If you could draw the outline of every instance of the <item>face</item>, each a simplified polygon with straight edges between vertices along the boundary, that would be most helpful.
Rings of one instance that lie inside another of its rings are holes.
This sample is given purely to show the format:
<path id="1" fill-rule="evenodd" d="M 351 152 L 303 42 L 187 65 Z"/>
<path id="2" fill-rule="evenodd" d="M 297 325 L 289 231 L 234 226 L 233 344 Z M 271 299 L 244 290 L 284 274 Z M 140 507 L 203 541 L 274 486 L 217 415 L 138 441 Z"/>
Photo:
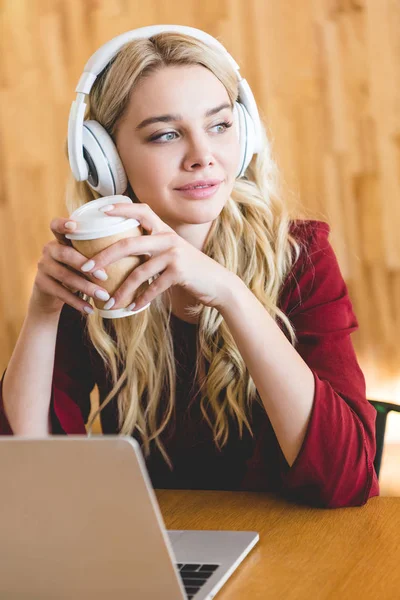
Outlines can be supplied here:
<path id="1" fill-rule="evenodd" d="M 166 67 L 142 80 L 132 92 L 127 110 L 117 126 L 115 142 L 132 188 L 139 200 L 149 205 L 158 216 L 179 233 L 194 225 L 209 227 L 222 210 L 232 191 L 239 160 L 239 142 L 228 95 L 224 86 L 206 67 L 196 66 Z M 195 181 L 209 179 L 221 180 L 220 184 L 209 198 L 193 199 L 176 189 Z M 145 120 L 166 115 L 171 115 L 165 119 L 143 124 Z M 223 105 L 228 106 L 206 117 L 207 112 Z"/>

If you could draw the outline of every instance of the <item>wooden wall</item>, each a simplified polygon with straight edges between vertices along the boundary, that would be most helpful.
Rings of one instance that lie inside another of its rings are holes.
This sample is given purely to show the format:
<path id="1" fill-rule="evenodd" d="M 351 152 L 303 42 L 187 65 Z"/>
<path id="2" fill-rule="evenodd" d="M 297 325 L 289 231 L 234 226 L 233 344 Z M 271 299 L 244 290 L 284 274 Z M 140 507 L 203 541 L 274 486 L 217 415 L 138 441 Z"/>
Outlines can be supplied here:
<path id="1" fill-rule="evenodd" d="M 65 215 L 64 186 L 69 168 L 63 152 L 69 110 L 79 76 L 88 57 L 103 43 L 126 30 L 157 23 L 174 23 L 198 27 L 219 38 L 240 64 L 242 74 L 253 88 L 260 111 L 267 124 L 284 180 L 289 204 L 301 214 L 326 220 L 332 225 L 332 240 L 351 294 L 361 329 L 353 337 L 371 396 L 400 401 L 400 204 L 399 200 L 400 142 L 400 0 L 203 0 L 176 0 L 170 3 L 158 0 L 4 0 L 0 2 L 1 33 L 0 38 L 0 273 L 0 367 L 3 371 L 11 354 L 24 317 L 42 247 L 51 237 L 49 225 L 52 216 Z"/>

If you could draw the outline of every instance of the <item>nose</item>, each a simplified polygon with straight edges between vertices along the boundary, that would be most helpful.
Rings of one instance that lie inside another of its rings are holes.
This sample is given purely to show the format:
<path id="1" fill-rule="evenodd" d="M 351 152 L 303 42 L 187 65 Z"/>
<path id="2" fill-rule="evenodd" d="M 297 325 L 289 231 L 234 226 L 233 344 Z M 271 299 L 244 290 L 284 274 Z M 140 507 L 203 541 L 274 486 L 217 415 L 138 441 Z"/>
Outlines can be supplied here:
<path id="1" fill-rule="evenodd" d="M 196 136 L 192 136 L 188 142 L 189 146 L 184 159 L 184 168 L 187 170 L 191 170 L 197 167 L 203 168 L 214 164 L 214 158 L 210 148 L 210 141 L 205 134 L 199 134 Z"/>

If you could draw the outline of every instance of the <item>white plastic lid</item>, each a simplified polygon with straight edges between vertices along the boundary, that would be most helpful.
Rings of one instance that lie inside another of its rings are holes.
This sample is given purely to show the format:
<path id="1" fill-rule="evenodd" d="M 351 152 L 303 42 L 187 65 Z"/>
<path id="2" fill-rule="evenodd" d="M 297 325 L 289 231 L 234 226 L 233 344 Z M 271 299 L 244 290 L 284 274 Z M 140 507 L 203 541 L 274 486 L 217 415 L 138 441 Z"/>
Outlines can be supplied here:
<path id="1" fill-rule="evenodd" d="M 141 312 L 149 307 L 151 303 L 149 303 L 137 311 L 131 310 L 133 311 L 128 311 L 124 308 L 112 310 L 107 310 L 95 309 L 100 316 L 104 318 L 120 318 L 130 316 Z"/>
<path id="2" fill-rule="evenodd" d="M 126 231 L 139 226 L 141 224 L 136 219 L 132 219 L 119 216 L 109 216 L 99 210 L 102 207 L 110 204 L 127 203 L 134 204 L 129 197 L 121 195 L 114 195 L 101 198 L 87 202 L 72 213 L 69 217 L 76 222 L 77 226 L 74 232 L 68 233 L 65 237 L 72 240 L 86 240 L 97 239 Z"/>

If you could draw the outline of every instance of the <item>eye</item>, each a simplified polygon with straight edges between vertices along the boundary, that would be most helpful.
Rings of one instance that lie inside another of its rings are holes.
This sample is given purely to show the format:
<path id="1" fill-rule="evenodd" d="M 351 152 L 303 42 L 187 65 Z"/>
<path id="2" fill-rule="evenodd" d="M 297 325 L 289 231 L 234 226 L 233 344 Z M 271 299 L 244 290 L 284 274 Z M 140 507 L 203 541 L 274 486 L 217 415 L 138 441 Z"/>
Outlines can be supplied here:
<path id="1" fill-rule="evenodd" d="M 212 127 L 214 128 L 219 127 L 223 127 L 222 131 L 219 133 L 223 133 L 233 125 L 233 122 L 228 122 L 224 121 Z M 163 134 L 149 138 L 149 142 L 154 142 L 163 138 L 165 138 L 165 136 L 173 135 L 177 135 L 176 132 L 167 132 Z M 166 142 L 156 142 L 159 143 L 166 143 L 171 140 L 169 140 L 167 138 Z M 171 138 L 174 139 L 176 138 Z"/>
<path id="2" fill-rule="evenodd" d="M 224 126 L 223 127 L 223 132 L 230 128 L 233 124 L 232 122 L 228 122 L 224 121 L 226 122 L 222 122 L 215 126 L 216 127 Z"/>

